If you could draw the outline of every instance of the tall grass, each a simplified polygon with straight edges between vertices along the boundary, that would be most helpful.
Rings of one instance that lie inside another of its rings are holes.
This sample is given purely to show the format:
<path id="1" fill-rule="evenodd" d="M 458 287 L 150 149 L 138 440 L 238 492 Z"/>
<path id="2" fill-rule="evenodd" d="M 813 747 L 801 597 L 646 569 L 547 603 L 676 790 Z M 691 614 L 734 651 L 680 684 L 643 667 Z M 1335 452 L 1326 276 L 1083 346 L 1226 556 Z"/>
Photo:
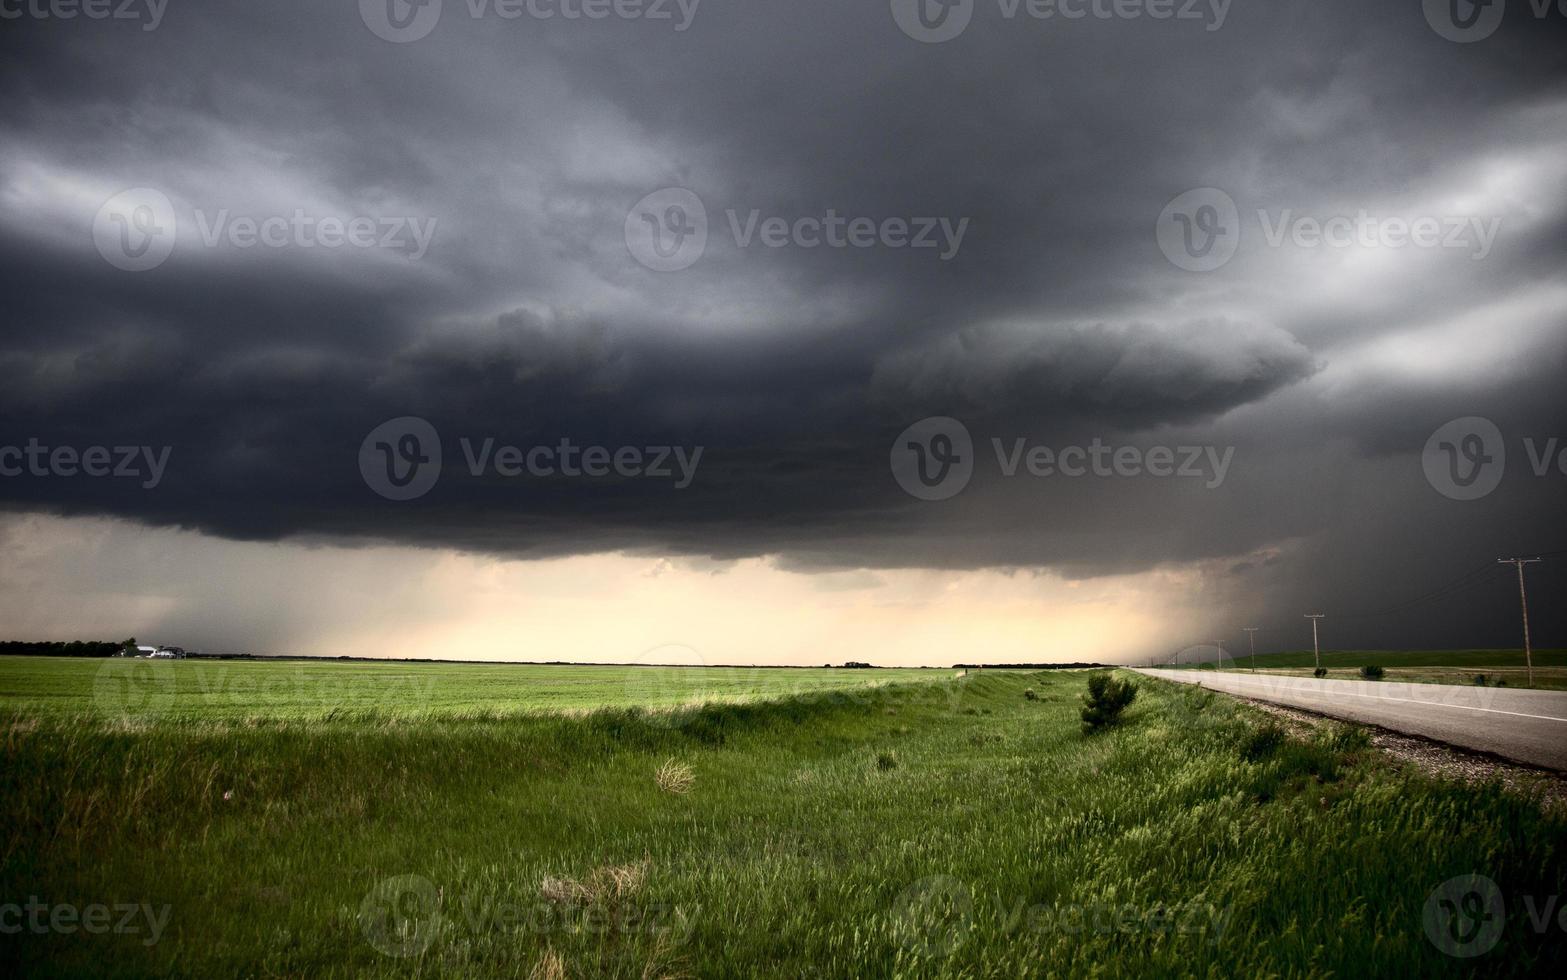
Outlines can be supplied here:
<path id="1" fill-rule="evenodd" d="M 687 708 L 673 715 L 610 708 L 575 717 L 151 723 L 132 727 L 7 711 L 1 718 L 0 796 L 7 806 L 0 901 L 168 903 L 168 931 L 150 947 L 132 935 L 24 934 L 0 940 L 0 958 L 27 975 L 610 976 L 1369 975 L 1546 975 L 1563 964 L 1563 936 L 1533 933 L 1521 902 L 1561 893 L 1567 881 L 1563 817 L 1502 788 L 1445 784 L 1387 767 L 1354 729 L 1334 727 L 1311 739 L 1258 737 L 1267 719 L 1227 699 L 1148 679 L 1119 726 L 1087 739 L 1077 729 L 1082 674 L 986 672 L 961 683 L 894 685 L 869 693 Z M 1428 895 L 1446 879 L 1474 871 L 1496 880 L 1510 904 L 1504 941 L 1479 961 L 1449 959 L 1427 939 L 1421 919 Z M 695 775 L 679 793 L 660 787 L 657 772 L 670 761 Z"/>

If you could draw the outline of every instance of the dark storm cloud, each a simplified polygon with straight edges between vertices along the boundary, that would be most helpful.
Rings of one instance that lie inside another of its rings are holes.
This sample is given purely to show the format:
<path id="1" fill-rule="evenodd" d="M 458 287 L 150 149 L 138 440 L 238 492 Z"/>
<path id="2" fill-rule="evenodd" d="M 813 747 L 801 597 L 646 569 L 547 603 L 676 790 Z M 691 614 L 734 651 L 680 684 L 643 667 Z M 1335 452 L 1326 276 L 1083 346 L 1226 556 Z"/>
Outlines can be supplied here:
<path id="1" fill-rule="evenodd" d="M 1514 446 L 1507 484 L 1486 500 L 1458 504 L 1433 491 L 1419 464 L 1426 437 L 1450 418 L 1483 414 L 1516 439 L 1567 434 L 1561 396 L 1567 241 L 1567 25 L 1514 3 L 1494 37 L 1459 46 L 1435 34 L 1416 3 L 1234 4 L 1220 30 L 1178 21 L 1010 21 L 982 2 L 962 38 L 925 46 L 900 34 L 885 3 L 702 3 L 687 32 L 645 22 L 477 21 L 451 0 L 429 38 L 392 45 L 369 32 L 354 4 L 174 3 L 154 32 L 112 22 L 6 21 L 0 65 L 0 279 L 7 301 L 0 341 L 0 444 L 171 446 L 169 471 L 153 491 L 111 479 L 6 477 L 0 497 L 10 507 L 120 516 L 244 539 L 388 540 L 525 557 L 621 548 L 730 557 L 775 553 L 786 566 L 1052 567 L 1083 576 L 1208 560 L 1232 562 L 1203 603 L 1231 615 L 1293 617 L 1303 602 L 1374 608 L 1423 591 L 1493 550 L 1536 547 L 1567 483 L 1534 477 Z M 704 446 L 698 478 L 684 491 L 658 479 L 514 480 L 464 474 L 460 438 L 519 445 Z M 1453 250 L 1383 250 L 1364 257 L 1266 243 L 1268 223 L 1362 211 L 1501 219 L 1501 232 L 1483 262 Z M 994 446 L 1049 445 L 1196 446 L 1235 452 L 1222 484 L 1145 477 L 1073 480 L 1002 476 Z M 203 245 L 199 226 L 213 217 L 295 213 L 434 222 L 428 251 Z M 730 226 L 757 217 L 820 217 L 967 221 L 955 255 L 911 248 L 741 247 Z M 970 488 L 940 504 L 910 498 L 888 472 L 894 436 L 926 415 L 968 422 L 978 461 Z M 442 436 L 446 471 L 432 491 L 413 502 L 384 501 L 360 477 L 359 445 L 376 425 L 402 415 L 426 418 Z M 156 187 L 175 203 L 182 235 L 170 260 L 144 273 L 111 267 L 93 247 L 93 214 L 128 187 Z M 1211 274 L 1179 269 L 1160 252 L 1154 221 L 1176 194 L 1212 185 L 1234 198 L 1244 229 L 1235 259 Z M 635 262 L 623 237 L 628 208 L 665 186 L 695 191 L 710 215 L 708 251 L 688 270 L 659 274 Z M 1499 642 L 1506 620 L 1473 613 L 1407 642 Z"/>

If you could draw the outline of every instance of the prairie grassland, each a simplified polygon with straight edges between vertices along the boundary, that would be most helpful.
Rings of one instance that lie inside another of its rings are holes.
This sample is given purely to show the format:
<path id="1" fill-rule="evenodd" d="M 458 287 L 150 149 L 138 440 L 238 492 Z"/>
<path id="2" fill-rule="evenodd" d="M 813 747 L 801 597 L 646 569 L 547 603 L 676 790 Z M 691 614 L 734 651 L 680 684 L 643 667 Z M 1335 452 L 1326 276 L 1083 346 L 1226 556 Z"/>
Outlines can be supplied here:
<path id="1" fill-rule="evenodd" d="M 375 716 L 326 724 L 302 718 L 122 721 L 8 706 L 0 789 L 6 808 L 0 902 L 146 907 L 139 930 L 89 934 L 52 925 L 0 937 L 5 964 L 28 975 L 676 977 L 689 976 L 951 977 L 1112 975 L 1305 976 L 1559 975 L 1567 960 L 1567 935 L 1530 917 L 1567 886 L 1567 817 L 1496 786 L 1464 787 L 1396 769 L 1349 726 L 1329 726 L 1308 742 L 1270 730 L 1265 716 L 1226 698 L 1149 679 L 1118 727 L 1086 737 L 1077 722 L 1082 673 L 991 673 L 662 712 L 607 707 L 578 716 Z M 1444 914 L 1444 881 L 1477 873 L 1495 882 L 1506 910 L 1493 943 L 1469 960 Z"/>
<path id="2" fill-rule="evenodd" d="M 799 695 L 956 674 L 951 670 L 619 666 L 522 664 L 229 660 L 78 659 L 37 657 L 0 657 L 0 703 L 20 712 L 47 715 L 95 715 L 164 722 L 463 718 L 497 719 L 521 714 L 583 712 L 605 707 L 674 708 L 695 703 L 732 702 Z"/>

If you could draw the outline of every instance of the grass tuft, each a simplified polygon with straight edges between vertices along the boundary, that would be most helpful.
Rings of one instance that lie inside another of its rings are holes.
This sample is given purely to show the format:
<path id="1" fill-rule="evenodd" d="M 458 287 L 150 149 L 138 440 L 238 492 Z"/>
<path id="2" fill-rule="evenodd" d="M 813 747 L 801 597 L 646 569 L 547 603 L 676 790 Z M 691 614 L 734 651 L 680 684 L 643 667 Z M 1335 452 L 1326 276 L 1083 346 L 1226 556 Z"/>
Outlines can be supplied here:
<path id="1" fill-rule="evenodd" d="M 655 771 L 654 778 L 656 786 L 665 792 L 677 795 L 684 795 L 690 792 L 695 782 L 695 773 L 690 765 L 669 758 Z"/>

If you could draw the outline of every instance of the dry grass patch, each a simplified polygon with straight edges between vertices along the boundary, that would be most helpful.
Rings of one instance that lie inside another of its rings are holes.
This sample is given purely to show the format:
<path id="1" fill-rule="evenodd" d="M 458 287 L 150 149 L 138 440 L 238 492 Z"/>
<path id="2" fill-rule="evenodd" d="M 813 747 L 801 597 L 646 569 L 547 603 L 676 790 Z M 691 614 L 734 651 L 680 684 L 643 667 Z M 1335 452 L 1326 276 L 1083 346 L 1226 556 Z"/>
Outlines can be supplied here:
<path id="1" fill-rule="evenodd" d="M 546 948 L 527 975 L 527 980 L 565 980 L 569 975 L 566 969 L 564 959 L 552 949 Z"/>
<path id="2" fill-rule="evenodd" d="M 616 905 L 634 896 L 644 885 L 651 862 L 645 859 L 635 863 L 603 866 L 595 869 L 583 880 L 562 877 L 546 876 L 540 884 L 540 896 L 553 904 L 574 905 L 588 905 L 599 904 Z"/>
<path id="3" fill-rule="evenodd" d="M 684 795 L 690 792 L 694 785 L 695 775 L 691 766 L 670 758 L 655 771 L 654 780 L 659 789 L 675 795 Z"/>

